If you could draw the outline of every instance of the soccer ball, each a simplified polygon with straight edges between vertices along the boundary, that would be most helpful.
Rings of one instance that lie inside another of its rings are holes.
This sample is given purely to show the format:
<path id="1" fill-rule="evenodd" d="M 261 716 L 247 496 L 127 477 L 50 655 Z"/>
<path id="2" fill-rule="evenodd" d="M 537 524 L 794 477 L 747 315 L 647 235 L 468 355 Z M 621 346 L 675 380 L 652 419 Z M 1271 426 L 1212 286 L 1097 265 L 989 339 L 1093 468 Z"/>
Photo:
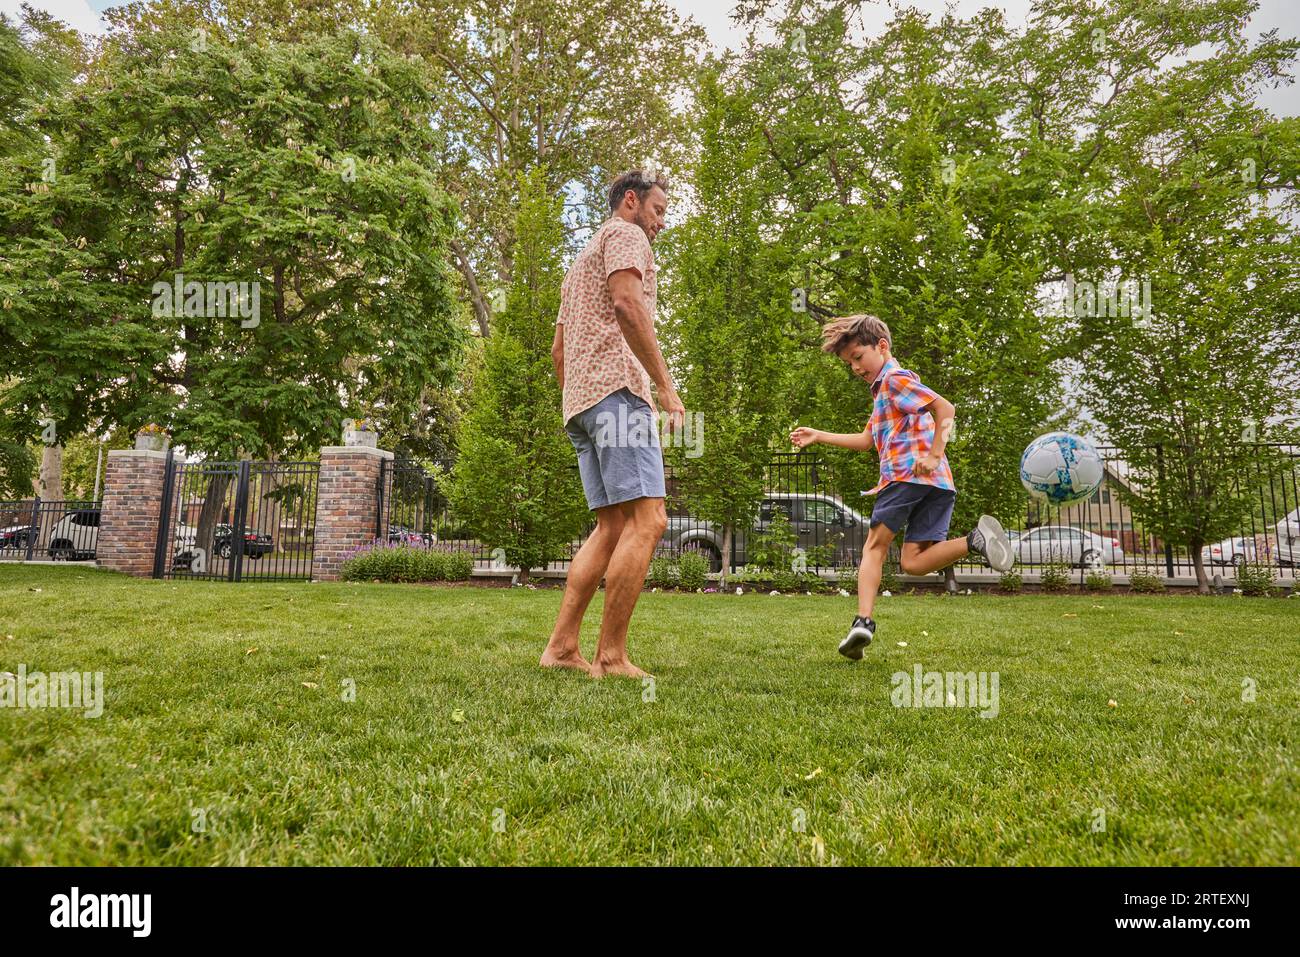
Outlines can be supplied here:
<path id="1" fill-rule="evenodd" d="M 1056 507 L 1066 507 L 1084 501 L 1096 491 L 1103 477 L 1103 462 L 1096 449 L 1086 440 L 1076 435 L 1064 432 L 1053 432 L 1038 437 L 1029 444 L 1022 455 L 1020 465 L 1020 479 L 1033 500 Z"/>

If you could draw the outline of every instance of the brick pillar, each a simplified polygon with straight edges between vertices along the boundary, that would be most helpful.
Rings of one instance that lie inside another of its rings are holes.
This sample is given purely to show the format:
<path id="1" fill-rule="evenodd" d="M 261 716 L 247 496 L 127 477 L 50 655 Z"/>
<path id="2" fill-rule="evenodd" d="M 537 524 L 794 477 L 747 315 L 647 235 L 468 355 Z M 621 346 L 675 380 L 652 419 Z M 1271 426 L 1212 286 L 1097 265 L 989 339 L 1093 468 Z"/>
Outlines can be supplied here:
<path id="1" fill-rule="evenodd" d="M 341 564 L 360 546 L 387 537 L 387 503 L 391 488 L 391 468 L 387 470 L 383 495 L 385 506 L 382 517 L 378 511 L 378 486 L 382 461 L 393 459 L 393 453 L 385 450 L 357 447 L 326 447 L 321 449 L 315 531 L 313 578 L 323 581 L 338 580 Z"/>
<path id="2" fill-rule="evenodd" d="M 152 577 L 167 457 L 167 452 L 138 450 L 111 450 L 108 454 L 104 477 L 102 513 L 96 548 L 97 565 L 139 577 Z"/>

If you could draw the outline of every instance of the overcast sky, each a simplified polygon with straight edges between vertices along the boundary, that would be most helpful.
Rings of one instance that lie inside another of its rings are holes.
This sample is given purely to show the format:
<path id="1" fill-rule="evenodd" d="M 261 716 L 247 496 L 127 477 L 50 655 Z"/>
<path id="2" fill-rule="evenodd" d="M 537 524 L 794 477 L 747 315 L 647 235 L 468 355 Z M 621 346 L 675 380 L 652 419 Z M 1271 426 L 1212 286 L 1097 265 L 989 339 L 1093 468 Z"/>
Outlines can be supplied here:
<path id="1" fill-rule="evenodd" d="M 683 13 L 691 16 L 704 27 L 716 45 L 735 48 L 742 44 L 745 34 L 730 21 L 729 13 L 733 5 L 732 0 L 671 0 Z M 98 12 L 114 5 L 114 0 L 28 0 L 32 6 L 47 11 L 82 31 L 101 32 L 105 27 Z M 1252 37 L 1276 27 L 1284 37 L 1300 35 L 1300 5 L 1294 0 L 1262 0 L 1252 21 L 1250 32 Z M 968 16 L 985 7 L 994 6 L 1003 8 L 1012 24 L 1023 24 L 1031 0 L 1004 0 L 998 3 L 987 0 L 911 0 L 908 5 L 939 14 L 950 1 L 959 16 Z M 1260 101 L 1277 115 L 1297 115 L 1300 111 L 1300 92 L 1294 84 L 1277 89 L 1264 91 Z M 890 17 L 890 6 L 885 1 L 863 8 L 868 32 L 878 32 Z M 21 0 L 0 0 L 0 11 L 16 19 Z"/>

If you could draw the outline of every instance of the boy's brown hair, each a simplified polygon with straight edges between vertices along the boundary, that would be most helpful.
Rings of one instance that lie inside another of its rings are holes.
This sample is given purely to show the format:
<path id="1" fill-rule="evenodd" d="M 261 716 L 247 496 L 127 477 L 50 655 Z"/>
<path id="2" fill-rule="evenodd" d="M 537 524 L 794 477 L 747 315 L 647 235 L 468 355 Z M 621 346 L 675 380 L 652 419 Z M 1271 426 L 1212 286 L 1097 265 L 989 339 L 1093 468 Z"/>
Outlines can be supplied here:
<path id="1" fill-rule="evenodd" d="M 822 329 L 823 351 L 838 355 L 848 346 L 857 344 L 874 346 L 883 338 L 892 349 L 892 336 L 886 323 L 877 317 L 865 313 L 849 316 L 836 318 L 825 324 Z"/>

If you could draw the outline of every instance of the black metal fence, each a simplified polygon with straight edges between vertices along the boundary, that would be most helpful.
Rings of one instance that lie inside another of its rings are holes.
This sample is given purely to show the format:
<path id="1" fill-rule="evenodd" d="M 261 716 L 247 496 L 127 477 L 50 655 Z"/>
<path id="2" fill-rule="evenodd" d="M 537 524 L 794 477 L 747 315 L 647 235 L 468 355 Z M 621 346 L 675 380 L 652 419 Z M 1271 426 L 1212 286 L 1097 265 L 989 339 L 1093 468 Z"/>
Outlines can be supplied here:
<path id="1" fill-rule="evenodd" d="M 1172 578 L 1194 576 L 1193 555 L 1146 532 L 1129 501 L 1158 477 L 1137 477 L 1113 447 L 1099 447 L 1105 468 L 1101 486 L 1088 501 L 1066 508 L 1040 508 L 1027 501 L 1022 520 L 1009 525 L 1020 570 L 1033 574 L 1049 562 L 1062 561 L 1076 568 L 1081 579 L 1092 569 L 1124 574 L 1147 568 Z M 824 571 L 857 566 L 868 529 L 873 497 L 847 494 L 833 464 L 812 454 L 776 453 L 764 471 L 765 494 L 753 527 L 733 531 L 733 567 L 749 564 L 780 521 L 809 570 Z M 1280 579 L 1293 578 L 1300 563 L 1300 446 L 1261 444 L 1236 489 L 1249 504 L 1237 533 L 1201 550 L 1207 572 L 1231 578 L 1244 562 L 1263 562 L 1273 565 Z M 416 463 L 399 460 L 387 466 L 391 488 L 382 509 L 389 543 L 409 543 L 471 553 L 482 568 L 493 563 L 492 546 L 476 538 L 450 507 L 442 488 L 451 463 L 442 462 L 429 471 Z M 722 530 L 692 514 L 672 466 L 666 469 L 669 523 L 659 554 L 676 555 L 688 547 L 702 551 L 716 571 L 721 565 Z M 586 534 L 569 545 L 566 557 L 547 567 L 563 571 Z M 957 564 L 957 571 L 994 574 L 969 558 Z M 966 530 L 952 528 L 950 536 Z"/>
<path id="2" fill-rule="evenodd" d="M 95 560 L 102 503 L 91 501 L 63 500 L 46 500 L 36 497 L 30 500 L 16 501 L 0 501 L 0 560 L 23 561 L 44 560 L 67 561 Z"/>
<path id="3" fill-rule="evenodd" d="M 311 580 L 312 574 L 319 463 L 258 461 L 218 462 L 179 462 L 169 457 L 163 496 L 154 566 L 155 578 L 243 581 L 250 580 Z"/>

